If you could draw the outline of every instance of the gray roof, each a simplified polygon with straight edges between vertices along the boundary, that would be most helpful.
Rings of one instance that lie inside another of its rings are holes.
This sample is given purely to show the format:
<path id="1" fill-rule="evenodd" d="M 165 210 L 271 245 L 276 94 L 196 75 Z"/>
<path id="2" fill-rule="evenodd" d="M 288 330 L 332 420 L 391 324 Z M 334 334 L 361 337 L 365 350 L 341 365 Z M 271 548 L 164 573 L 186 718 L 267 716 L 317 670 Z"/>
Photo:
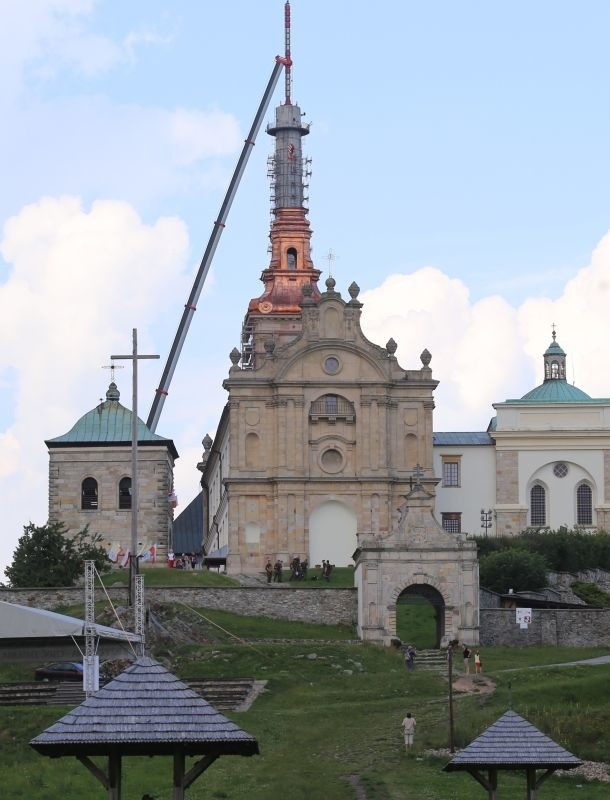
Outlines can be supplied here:
<path id="1" fill-rule="evenodd" d="M 582 765 L 582 761 L 557 744 L 526 720 L 510 709 L 443 768 L 447 771 L 492 766 L 508 769 L 515 769 L 527 767 L 569 769 Z"/>
<path id="2" fill-rule="evenodd" d="M 446 445 L 447 446 L 470 446 L 493 445 L 494 441 L 488 432 L 435 432 L 433 435 L 433 445 L 438 446 Z"/>
<path id="3" fill-rule="evenodd" d="M 192 553 L 201 554 L 203 549 L 203 492 L 199 492 L 197 496 L 193 499 L 175 519 L 172 526 L 172 548 L 175 553 Z"/>
<path id="4" fill-rule="evenodd" d="M 106 754 L 112 749 L 118 749 L 122 754 L 171 755 L 178 748 L 190 755 L 205 753 L 212 755 L 234 754 L 251 755 L 258 753 L 258 745 L 256 740 L 225 717 L 156 661 L 148 657 L 141 657 L 131 666 L 30 742 L 31 746 L 48 756 Z"/>

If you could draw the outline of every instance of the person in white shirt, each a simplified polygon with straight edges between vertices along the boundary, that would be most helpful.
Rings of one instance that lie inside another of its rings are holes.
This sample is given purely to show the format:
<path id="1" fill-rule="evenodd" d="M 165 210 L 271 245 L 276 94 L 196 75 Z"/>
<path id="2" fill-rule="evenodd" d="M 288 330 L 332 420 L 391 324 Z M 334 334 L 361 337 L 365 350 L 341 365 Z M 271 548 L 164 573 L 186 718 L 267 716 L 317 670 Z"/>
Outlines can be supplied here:
<path id="1" fill-rule="evenodd" d="M 404 735 L 405 747 L 407 751 L 411 748 L 413 744 L 416 726 L 416 720 L 409 711 L 402 722 L 402 727 L 404 731 Z"/>

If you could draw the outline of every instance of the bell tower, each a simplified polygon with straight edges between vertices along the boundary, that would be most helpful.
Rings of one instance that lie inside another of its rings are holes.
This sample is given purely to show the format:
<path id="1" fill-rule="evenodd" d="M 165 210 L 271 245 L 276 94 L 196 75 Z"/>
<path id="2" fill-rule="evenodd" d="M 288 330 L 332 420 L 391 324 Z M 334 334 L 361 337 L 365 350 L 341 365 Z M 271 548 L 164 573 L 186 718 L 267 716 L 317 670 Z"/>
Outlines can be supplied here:
<path id="1" fill-rule="evenodd" d="M 321 295 L 316 284 L 321 272 L 314 267 L 311 256 L 311 231 L 305 204 L 305 178 L 310 175 L 310 161 L 302 156 L 302 138 L 309 133 L 309 125 L 303 123 L 301 109 L 291 100 L 292 65 L 290 39 L 290 2 L 285 2 L 285 99 L 275 110 L 275 124 L 267 127 L 267 133 L 275 138 L 274 154 L 269 158 L 269 170 L 273 219 L 270 230 L 271 256 L 269 266 L 262 272 L 261 279 L 264 285 L 263 295 L 250 300 L 242 331 L 242 368 L 256 368 L 256 355 L 265 351 L 265 343 L 274 347 L 295 337 L 301 330 L 300 314 L 304 287 L 309 286 L 306 292 L 316 303 Z"/>

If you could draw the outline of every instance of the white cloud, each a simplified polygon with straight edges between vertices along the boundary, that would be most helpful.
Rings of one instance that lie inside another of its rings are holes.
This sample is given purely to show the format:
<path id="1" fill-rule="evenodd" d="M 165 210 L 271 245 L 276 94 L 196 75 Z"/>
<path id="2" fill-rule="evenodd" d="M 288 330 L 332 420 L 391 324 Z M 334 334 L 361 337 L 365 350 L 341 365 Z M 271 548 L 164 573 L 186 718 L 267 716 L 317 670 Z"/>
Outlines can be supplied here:
<path id="1" fill-rule="evenodd" d="M 26 207 L 6 223 L 0 249 L 4 259 L 13 266 L 7 282 L 0 286 L 0 371 L 7 371 L 15 399 L 4 430 L 0 431 L 0 487 L 4 512 L 2 561 L 8 559 L 21 528 L 30 518 L 43 522 L 46 518 L 47 455 L 43 440 L 65 433 L 80 416 L 96 405 L 107 377 L 99 371 L 112 352 L 130 351 L 132 327 L 138 327 L 141 349 L 148 348 L 155 321 L 166 304 L 169 285 L 179 297 L 185 296 L 190 280 L 185 270 L 189 239 L 184 224 L 176 218 L 161 218 L 151 225 L 145 224 L 129 204 L 115 201 L 97 201 L 86 211 L 76 197 L 46 198 Z"/>
<path id="2" fill-rule="evenodd" d="M 217 110 L 208 112 L 195 111 L 186 109 L 178 109 L 170 113 L 168 121 L 170 139 L 174 143 L 176 150 L 175 157 L 177 164 L 186 165 L 205 157 L 224 155 L 234 151 L 239 143 L 239 129 L 235 118 L 231 115 Z"/>

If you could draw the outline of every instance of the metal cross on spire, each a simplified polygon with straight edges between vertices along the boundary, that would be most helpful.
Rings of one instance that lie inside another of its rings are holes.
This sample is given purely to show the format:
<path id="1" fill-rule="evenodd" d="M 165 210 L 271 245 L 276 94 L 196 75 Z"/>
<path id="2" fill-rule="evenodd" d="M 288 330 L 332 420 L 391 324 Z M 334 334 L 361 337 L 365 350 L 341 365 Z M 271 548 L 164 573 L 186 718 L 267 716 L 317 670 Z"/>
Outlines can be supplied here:
<path id="1" fill-rule="evenodd" d="M 108 365 L 102 365 L 103 370 L 104 369 L 110 369 L 111 371 L 111 382 L 114 382 L 115 378 L 115 369 L 121 369 L 125 367 L 122 365 L 116 365 L 112 363 Z"/>
<path id="2" fill-rule="evenodd" d="M 425 473 L 423 468 L 417 462 L 417 464 L 413 471 L 413 475 L 415 479 L 415 487 L 419 486 L 422 487 L 422 480 Z"/>

